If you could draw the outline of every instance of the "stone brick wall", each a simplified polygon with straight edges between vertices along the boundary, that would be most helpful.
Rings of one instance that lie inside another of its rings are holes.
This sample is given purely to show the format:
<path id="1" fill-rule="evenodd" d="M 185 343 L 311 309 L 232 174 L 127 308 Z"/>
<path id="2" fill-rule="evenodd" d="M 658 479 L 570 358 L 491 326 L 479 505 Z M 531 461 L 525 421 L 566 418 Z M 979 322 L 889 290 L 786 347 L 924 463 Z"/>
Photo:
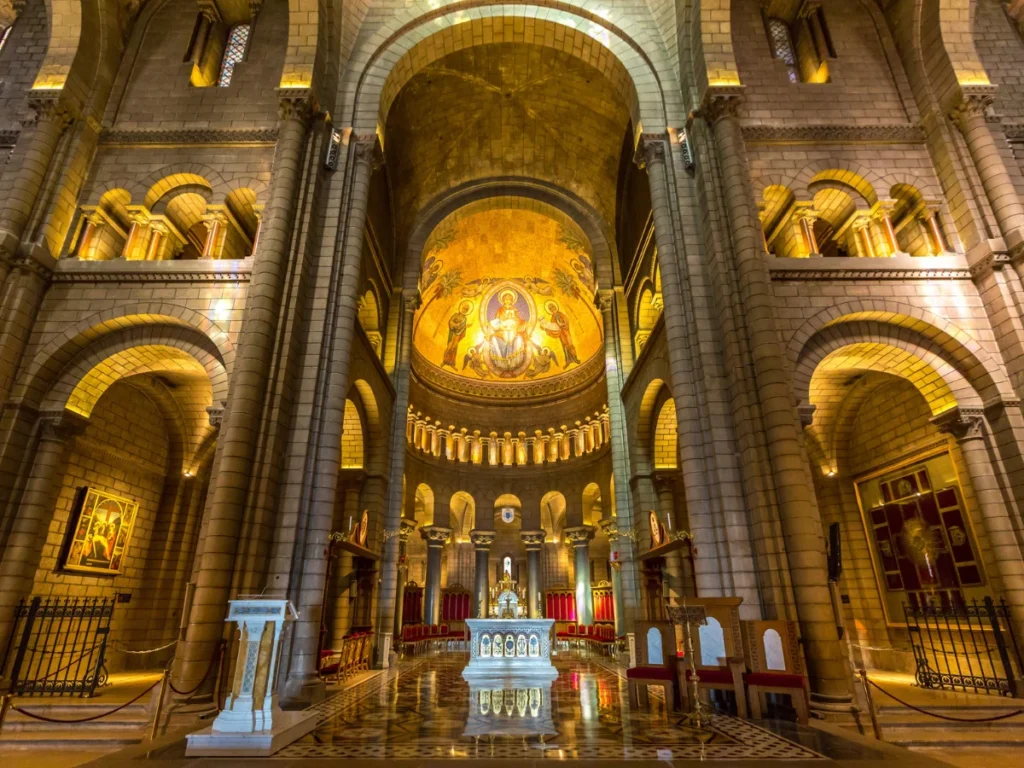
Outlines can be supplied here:
<path id="1" fill-rule="evenodd" d="M 996 102 L 996 111 L 1012 122 L 1024 122 L 1024 40 L 1004 11 L 1000 0 L 978 0 L 975 4 L 974 25 L 974 38 L 977 51 L 991 81 L 999 86 Z"/>
<path id="2" fill-rule="evenodd" d="M 19 121 L 23 116 L 26 104 L 26 92 L 30 89 L 45 56 L 48 40 L 47 5 L 41 0 L 28 0 L 24 9 L 18 17 L 0 54 L 0 82 L 2 86 L 0 93 L 0 130 L 20 128 Z"/>
<path id="3" fill-rule="evenodd" d="M 732 0 L 733 41 L 741 80 L 746 86 L 745 118 L 766 122 L 790 121 L 866 125 L 906 122 L 908 117 L 898 91 L 894 75 L 886 59 L 879 33 L 871 16 L 860 3 L 846 0 L 826 0 L 822 5 L 837 57 L 828 61 L 831 82 L 819 84 L 789 82 L 786 66 L 781 60 L 773 59 L 758 0 Z"/>
<path id="4" fill-rule="evenodd" d="M 176 613 L 181 605 L 146 605 L 140 600 L 144 581 L 153 574 L 147 573 L 147 556 L 167 473 L 170 448 L 164 416 L 153 402 L 127 381 L 114 383 L 97 404 L 84 434 L 75 439 L 31 594 L 43 595 L 110 598 L 125 592 L 133 597 L 129 604 L 116 604 L 108 644 L 112 647 L 121 642 L 129 642 L 133 635 L 143 630 L 152 610 Z M 67 529 L 77 488 L 84 485 L 136 500 L 140 504 L 127 556 L 120 574 L 114 577 L 57 571 L 59 554 Z M 109 652 L 111 671 L 119 669 L 124 659 L 123 653 Z M 160 645 L 172 639 L 172 635 L 156 643 Z"/>
<path id="5" fill-rule="evenodd" d="M 105 122 L 120 130 L 146 129 L 165 130 L 184 127 L 230 129 L 270 128 L 276 124 L 278 100 L 276 91 L 284 61 L 287 38 L 288 10 L 286 0 L 269 0 L 263 3 L 249 46 L 247 58 L 236 66 L 230 85 L 226 87 L 194 87 L 190 85 L 191 62 L 183 62 L 198 12 L 198 7 L 194 0 L 174 0 L 162 6 L 154 15 L 145 30 L 136 29 L 134 35 L 144 35 L 135 59 L 126 57 L 121 66 L 130 68 L 130 81 L 124 93 L 112 95 Z"/>

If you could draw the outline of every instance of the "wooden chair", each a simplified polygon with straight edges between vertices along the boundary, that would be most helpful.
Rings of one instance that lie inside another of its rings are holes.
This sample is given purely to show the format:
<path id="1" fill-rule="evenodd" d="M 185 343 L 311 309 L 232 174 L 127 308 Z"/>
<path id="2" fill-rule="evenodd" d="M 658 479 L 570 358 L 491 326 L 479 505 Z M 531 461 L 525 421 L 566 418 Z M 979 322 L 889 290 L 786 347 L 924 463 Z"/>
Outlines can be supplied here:
<path id="1" fill-rule="evenodd" d="M 675 631 L 669 622 L 637 621 L 636 626 L 637 666 L 627 669 L 627 680 L 631 705 L 638 708 L 648 704 L 647 688 L 652 685 L 662 687 L 665 692 L 666 708 L 676 709 L 676 676 L 674 665 L 676 654 Z"/>
<path id="2" fill-rule="evenodd" d="M 692 664 L 685 654 L 689 652 L 689 639 L 686 634 L 686 627 L 681 625 L 683 656 L 678 660 L 680 687 L 684 694 L 683 708 L 686 712 L 692 710 L 694 685 L 700 698 L 710 706 L 710 690 L 732 691 L 735 696 L 738 717 L 747 718 L 747 704 L 743 679 L 744 664 L 742 632 L 738 609 L 743 598 L 722 597 L 694 599 L 706 612 L 707 622 L 704 626 L 691 626 L 694 659 Z M 694 680 L 694 666 L 698 680 Z"/>
<path id="3" fill-rule="evenodd" d="M 743 632 L 750 672 L 745 674 L 744 678 L 750 697 L 751 714 L 754 719 L 760 719 L 762 715 L 762 696 L 767 693 L 773 693 L 789 695 L 799 723 L 808 723 L 809 705 L 808 686 L 796 622 L 777 620 L 773 621 L 743 621 Z"/>

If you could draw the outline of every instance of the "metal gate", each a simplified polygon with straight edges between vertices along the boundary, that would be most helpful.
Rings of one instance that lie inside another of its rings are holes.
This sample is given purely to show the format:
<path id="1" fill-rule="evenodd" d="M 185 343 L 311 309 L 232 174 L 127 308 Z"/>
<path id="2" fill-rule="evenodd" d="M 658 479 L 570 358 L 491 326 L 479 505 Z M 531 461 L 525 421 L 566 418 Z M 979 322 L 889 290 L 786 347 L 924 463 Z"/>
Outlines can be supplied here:
<path id="1" fill-rule="evenodd" d="M 1020 654 L 1010 618 L 1010 609 L 1003 598 L 997 603 L 989 596 L 980 603 L 975 599 L 968 604 L 952 604 L 933 606 L 903 605 L 916 666 L 916 681 L 924 688 L 969 691 L 1017 696 L 1017 680 L 1022 670 Z"/>
<path id="2" fill-rule="evenodd" d="M 11 693 L 17 695 L 69 695 L 92 696 L 97 686 L 106 680 L 105 653 L 114 604 L 114 598 L 44 598 L 38 596 L 22 599 L 17 607 L 15 627 L 7 647 L 2 668 L 11 683 Z"/>

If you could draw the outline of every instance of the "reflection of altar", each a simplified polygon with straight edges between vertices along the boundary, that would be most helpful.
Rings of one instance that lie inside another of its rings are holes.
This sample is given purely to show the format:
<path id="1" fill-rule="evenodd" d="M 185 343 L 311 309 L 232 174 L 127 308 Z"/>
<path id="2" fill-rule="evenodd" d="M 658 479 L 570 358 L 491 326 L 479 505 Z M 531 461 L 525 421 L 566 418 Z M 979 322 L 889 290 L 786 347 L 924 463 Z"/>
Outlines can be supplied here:
<path id="1" fill-rule="evenodd" d="M 551 701 L 551 681 L 541 681 L 534 678 L 504 677 L 495 680 L 483 679 L 471 680 L 469 686 L 469 704 L 467 722 L 463 735 L 468 737 L 489 736 L 540 736 L 557 735 L 558 731 L 553 723 Z"/>
<path id="2" fill-rule="evenodd" d="M 498 680 L 509 675 L 537 680 L 555 680 L 559 674 L 551 662 L 551 637 L 554 619 L 509 618 L 505 619 L 466 619 L 470 632 L 470 661 L 462 673 L 465 680 L 488 678 Z"/>

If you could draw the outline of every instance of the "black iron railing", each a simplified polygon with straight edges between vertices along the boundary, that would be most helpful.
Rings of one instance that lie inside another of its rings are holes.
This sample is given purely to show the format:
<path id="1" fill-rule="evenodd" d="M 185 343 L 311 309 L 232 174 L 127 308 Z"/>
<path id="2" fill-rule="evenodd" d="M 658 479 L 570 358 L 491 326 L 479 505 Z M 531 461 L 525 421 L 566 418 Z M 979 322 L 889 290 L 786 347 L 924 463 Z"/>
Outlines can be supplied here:
<path id="1" fill-rule="evenodd" d="M 1008 604 L 1001 598 L 997 604 L 990 596 L 982 600 L 941 605 L 903 605 L 916 665 L 916 680 L 923 688 L 956 690 L 1017 696 L 1017 682 L 1022 670 L 1020 653 L 1014 633 Z"/>
<path id="2" fill-rule="evenodd" d="M 38 597 L 22 599 L 16 610 L 16 623 L 6 650 L 2 669 L 11 683 L 11 693 L 17 695 L 67 695 L 92 696 L 96 688 L 106 680 L 105 655 L 114 603 L 114 599 L 100 598 Z"/>

